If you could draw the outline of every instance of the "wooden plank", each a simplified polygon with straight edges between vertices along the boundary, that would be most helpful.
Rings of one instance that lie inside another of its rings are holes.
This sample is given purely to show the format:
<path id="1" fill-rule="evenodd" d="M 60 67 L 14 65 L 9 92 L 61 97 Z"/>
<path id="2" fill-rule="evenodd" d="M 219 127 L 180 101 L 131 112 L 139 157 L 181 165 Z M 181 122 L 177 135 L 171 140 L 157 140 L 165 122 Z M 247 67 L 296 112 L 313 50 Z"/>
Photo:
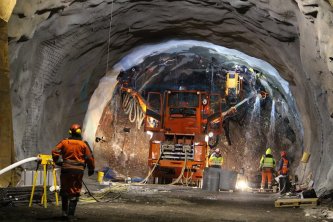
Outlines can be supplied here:
<path id="1" fill-rule="evenodd" d="M 273 189 L 265 189 L 255 188 L 250 189 L 253 191 L 251 192 L 261 192 L 266 193 L 273 192 Z"/>
<path id="2" fill-rule="evenodd" d="M 275 201 L 275 207 L 288 207 L 305 206 L 316 206 L 318 202 L 318 198 L 306 198 L 304 199 L 279 199 Z"/>

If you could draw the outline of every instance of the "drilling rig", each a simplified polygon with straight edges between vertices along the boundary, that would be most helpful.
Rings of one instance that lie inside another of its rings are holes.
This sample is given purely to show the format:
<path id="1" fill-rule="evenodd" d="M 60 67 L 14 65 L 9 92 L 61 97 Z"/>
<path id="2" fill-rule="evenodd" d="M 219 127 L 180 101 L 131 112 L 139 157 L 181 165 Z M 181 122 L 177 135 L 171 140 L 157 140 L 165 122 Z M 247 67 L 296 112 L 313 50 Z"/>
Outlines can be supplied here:
<path id="1" fill-rule="evenodd" d="M 139 105 L 144 114 L 144 130 L 152 135 L 150 140 L 149 149 L 148 165 L 150 168 L 152 177 L 156 183 L 175 183 L 180 181 L 180 179 L 185 179 L 186 183 L 193 182 L 200 182 L 202 178 L 204 168 L 207 167 L 208 161 L 209 148 L 208 141 L 215 136 L 223 133 L 222 127 L 223 117 L 237 110 L 233 107 L 223 113 L 221 109 L 223 100 L 220 94 L 216 94 L 204 91 L 188 90 L 167 90 L 163 92 L 148 92 L 147 99 L 144 99 L 141 94 L 126 86 L 121 86 L 122 98 L 126 98 L 130 95 L 135 103 Z"/>

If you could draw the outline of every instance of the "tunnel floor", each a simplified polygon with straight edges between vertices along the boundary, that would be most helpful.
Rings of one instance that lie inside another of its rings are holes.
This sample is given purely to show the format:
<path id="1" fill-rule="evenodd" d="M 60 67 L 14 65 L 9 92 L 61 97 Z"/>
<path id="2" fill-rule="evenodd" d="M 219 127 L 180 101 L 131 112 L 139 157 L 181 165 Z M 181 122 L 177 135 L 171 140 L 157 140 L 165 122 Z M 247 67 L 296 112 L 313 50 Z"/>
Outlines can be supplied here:
<path id="1" fill-rule="evenodd" d="M 279 194 L 273 193 L 228 192 L 209 192 L 196 188 L 182 186 L 168 185 L 142 185 L 136 184 L 114 183 L 108 188 L 104 188 L 104 193 L 98 192 L 102 187 L 97 185 L 91 178 L 85 178 L 85 182 L 100 202 L 95 202 L 92 198 L 85 194 L 81 198 L 77 208 L 76 217 L 76 221 L 184 221 L 289 221 L 333 221 L 321 215 L 323 211 L 323 206 L 311 207 L 289 208 L 275 208 L 274 203 Z M 64 221 L 61 216 L 61 207 L 56 207 L 54 203 L 50 203 L 46 209 L 39 204 L 35 204 L 30 209 L 27 204 L 22 203 L 13 207 L 0 207 L 0 221 Z M 314 213 L 309 214 L 312 210 Z"/>

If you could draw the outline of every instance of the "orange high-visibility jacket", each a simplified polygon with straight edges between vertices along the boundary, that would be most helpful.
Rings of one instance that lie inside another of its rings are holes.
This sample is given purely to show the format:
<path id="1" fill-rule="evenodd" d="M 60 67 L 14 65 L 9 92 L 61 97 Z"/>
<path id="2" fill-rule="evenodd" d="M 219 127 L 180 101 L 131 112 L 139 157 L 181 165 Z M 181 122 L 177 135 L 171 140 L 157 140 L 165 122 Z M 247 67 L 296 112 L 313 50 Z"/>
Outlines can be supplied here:
<path id="1" fill-rule="evenodd" d="M 94 170 L 95 166 L 94 159 L 92 152 L 88 144 L 80 139 L 72 138 L 68 138 L 70 139 L 65 139 L 58 143 L 54 149 L 52 151 L 52 156 L 55 163 L 59 161 L 60 156 L 62 157 L 63 161 L 62 165 L 61 166 L 62 172 L 63 170 L 76 171 L 82 171 L 84 170 L 86 165 L 87 165 L 89 170 Z"/>

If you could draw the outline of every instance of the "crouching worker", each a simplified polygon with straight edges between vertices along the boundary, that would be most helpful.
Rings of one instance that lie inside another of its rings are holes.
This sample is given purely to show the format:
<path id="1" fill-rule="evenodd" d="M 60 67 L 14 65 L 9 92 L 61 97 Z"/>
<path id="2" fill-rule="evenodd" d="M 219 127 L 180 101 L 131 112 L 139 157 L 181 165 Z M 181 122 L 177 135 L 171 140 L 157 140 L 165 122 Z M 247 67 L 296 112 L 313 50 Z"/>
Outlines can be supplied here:
<path id="1" fill-rule="evenodd" d="M 287 157 L 287 153 L 285 151 L 281 151 L 281 158 L 279 162 L 278 168 L 279 180 L 279 186 L 280 194 L 283 194 L 289 191 L 289 170 L 289 165 L 290 165 L 289 161 Z"/>
<path id="2" fill-rule="evenodd" d="M 93 175 L 95 166 L 94 162 L 94 158 L 91 150 L 87 142 L 82 140 L 81 131 L 81 126 L 78 124 L 73 124 L 70 128 L 69 133 L 71 137 L 61 140 L 52 151 L 53 160 L 57 165 L 61 166 L 60 184 L 61 184 L 60 194 L 62 201 L 62 213 L 64 217 L 74 217 L 76 206 L 79 199 L 80 193 L 82 186 L 82 182 L 84 171 L 86 166 L 88 166 L 88 176 Z"/>

